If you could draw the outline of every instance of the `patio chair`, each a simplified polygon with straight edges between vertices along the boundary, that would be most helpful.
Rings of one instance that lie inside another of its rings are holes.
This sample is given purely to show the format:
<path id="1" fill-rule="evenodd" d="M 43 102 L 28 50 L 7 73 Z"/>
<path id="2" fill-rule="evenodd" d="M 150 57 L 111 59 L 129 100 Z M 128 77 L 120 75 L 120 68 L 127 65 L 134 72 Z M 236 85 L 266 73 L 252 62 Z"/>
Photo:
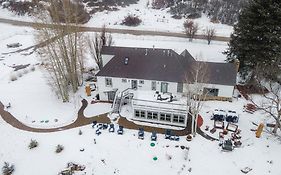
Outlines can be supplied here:
<path id="1" fill-rule="evenodd" d="M 98 123 L 97 126 L 98 129 L 102 129 L 103 128 L 103 124 L 102 123 Z"/>
<path id="2" fill-rule="evenodd" d="M 140 139 L 144 139 L 144 129 L 142 128 L 140 128 L 138 132 L 138 138 Z"/>
<path id="3" fill-rule="evenodd" d="M 227 141 L 226 139 L 222 145 L 222 149 L 225 151 L 232 151 L 234 149 L 233 146 L 232 142 L 229 138 Z"/>
<path id="4" fill-rule="evenodd" d="M 237 116 L 233 116 L 232 119 L 233 124 L 234 123 L 238 123 L 239 119 L 239 117 Z"/>
<path id="5" fill-rule="evenodd" d="M 108 128 L 108 124 L 104 123 L 102 126 L 102 129 L 107 129 Z"/>
<path id="6" fill-rule="evenodd" d="M 157 137 L 156 132 L 152 132 L 151 139 L 151 141 L 157 141 Z"/>
<path id="7" fill-rule="evenodd" d="M 123 135 L 123 126 L 119 126 L 119 130 L 118 128 L 117 133 L 119 135 Z"/>
<path id="8" fill-rule="evenodd" d="M 110 124 L 109 127 L 109 132 L 114 132 L 115 131 L 114 124 Z"/>
<path id="9" fill-rule="evenodd" d="M 179 141 L 179 139 L 180 139 L 178 135 L 174 135 L 174 139 L 172 140 Z"/>
<path id="10" fill-rule="evenodd" d="M 97 122 L 98 121 L 93 121 L 92 124 L 92 128 L 94 128 L 96 126 Z"/>
<path id="11" fill-rule="evenodd" d="M 230 115 L 229 114 L 226 118 L 227 123 L 228 122 L 232 122 L 232 116 Z"/>
<path id="12" fill-rule="evenodd" d="M 96 131 L 96 135 L 98 135 L 98 137 L 101 133 L 100 129 L 97 129 Z"/>
<path id="13" fill-rule="evenodd" d="M 171 137 L 171 130 L 167 129 L 165 131 L 165 139 L 170 139 Z"/>

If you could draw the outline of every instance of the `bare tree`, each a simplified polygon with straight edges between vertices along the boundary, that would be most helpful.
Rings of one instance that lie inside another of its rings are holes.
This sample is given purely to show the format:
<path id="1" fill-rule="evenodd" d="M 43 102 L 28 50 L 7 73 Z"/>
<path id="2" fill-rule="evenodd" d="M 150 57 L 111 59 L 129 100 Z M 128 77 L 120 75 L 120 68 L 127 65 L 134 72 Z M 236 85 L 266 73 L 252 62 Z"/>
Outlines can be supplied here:
<path id="1" fill-rule="evenodd" d="M 279 73 L 278 74 L 280 78 L 280 70 L 278 66 L 271 66 L 267 67 L 263 66 L 257 66 L 255 76 L 255 80 L 258 87 L 259 87 L 262 100 L 260 100 L 253 98 L 253 96 L 250 97 L 250 101 L 255 105 L 262 111 L 270 117 L 271 117 L 275 120 L 275 124 L 274 128 L 272 132 L 277 135 L 277 131 L 279 127 L 280 131 L 281 131 L 281 85 L 280 81 L 276 81 L 276 79 L 272 78 L 268 79 L 268 72 L 276 73 L 277 68 Z"/>
<path id="2" fill-rule="evenodd" d="M 204 32 L 204 36 L 208 43 L 208 46 L 214 38 L 216 34 L 216 32 L 215 28 L 206 27 L 205 31 Z"/>
<path id="3" fill-rule="evenodd" d="M 73 5 L 71 0 L 66 0 L 58 1 L 52 0 L 51 4 L 48 8 L 49 13 L 43 11 L 37 14 L 37 21 L 46 25 L 34 26 L 38 28 L 35 35 L 38 44 L 56 37 L 44 47 L 41 47 L 38 51 L 39 55 L 42 59 L 45 64 L 44 65 L 50 76 L 50 83 L 54 88 L 57 93 L 61 97 L 64 102 L 69 101 L 69 93 L 72 91 L 74 94 L 76 92 L 83 81 L 83 73 L 84 65 L 83 56 L 84 40 L 83 34 L 79 32 L 78 23 L 78 15 L 74 15 L 77 13 L 77 6 Z M 77 20 L 73 19 L 73 16 L 77 16 Z M 62 16 L 66 19 L 61 20 Z M 60 15 L 63 11 L 64 15 Z M 59 22 L 63 21 L 64 23 Z"/>
<path id="4" fill-rule="evenodd" d="M 101 55 L 101 50 L 103 46 L 111 46 L 113 43 L 112 36 L 111 34 L 106 32 L 106 27 L 104 24 L 100 33 L 95 33 L 94 36 L 89 36 L 87 41 L 90 52 L 92 56 L 97 64 L 99 69 L 100 69 L 103 67 L 103 63 Z"/>
<path id="5" fill-rule="evenodd" d="M 192 126 L 191 131 L 194 136 L 196 135 L 197 131 L 197 123 L 198 115 L 200 112 L 203 106 L 204 101 L 205 101 L 208 94 L 206 94 L 208 93 L 203 91 L 203 84 L 209 79 L 208 68 L 206 63 L 202 61 L 194 61 L 186 74 L 185 82 L 185 94 L 187 98 L 187 105 L 189 108 L 188 113 L 191 115 L 192 119 Z"/>
<path id="6" fill-rule="evenodd" d="M 198 23 L 194 23 L 194 21 L 192 20 L 186 20 L 183 25 L 184 27 L 185 33 L 189 39 L 189 40 L 191 43 L 194 37 L 198 31 L 199 28 Z"/>

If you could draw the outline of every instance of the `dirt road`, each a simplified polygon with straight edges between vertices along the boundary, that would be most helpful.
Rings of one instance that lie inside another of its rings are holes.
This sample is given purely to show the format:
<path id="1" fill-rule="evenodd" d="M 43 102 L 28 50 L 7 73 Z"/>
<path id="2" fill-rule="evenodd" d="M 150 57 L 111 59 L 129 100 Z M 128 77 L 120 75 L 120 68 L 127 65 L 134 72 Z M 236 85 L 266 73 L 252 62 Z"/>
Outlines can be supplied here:
<path id="1" fill-rule="evenodd" d="M 128 29 L 108 28 L 107 27 L 107 32 L 112 33 L 123 34 L 140 35 L 159 36 L 176 37 L 185 38 L 187 37 L 185 33 L 175 32 L 160 31 L 146 30 Z M 4 23 L 18 26 L 35 27 L 50 27 L 53 25 L 51 24 L 46 24 L 31 22 L 27 22 L 23 21 L 0 18 L 0 23 Z M 80 30 L 84 32 L 99 32 L 103 29 L 102 28 L 98 27 L 91 27 L 79 26 Z M 220 36 L 216 36 L 213 40 L 218 41 L 227 42 L 231 41 L 229 37 Z M 195 35 L 195 39 L 205 39 L 203 35 Z"/>

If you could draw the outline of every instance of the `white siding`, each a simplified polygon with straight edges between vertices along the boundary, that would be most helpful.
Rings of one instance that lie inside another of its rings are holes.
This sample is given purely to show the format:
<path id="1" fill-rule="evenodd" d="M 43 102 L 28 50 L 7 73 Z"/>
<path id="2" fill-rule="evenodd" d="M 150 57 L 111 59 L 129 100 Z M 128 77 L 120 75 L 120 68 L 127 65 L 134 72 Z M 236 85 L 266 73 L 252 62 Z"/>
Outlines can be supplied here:
<path id="1" fill-rule="evenodd" d="M 140 84 L 140 79 L 127 79 L 126 77 L 127 82 L 122 82 L 122 79 L 124 78 L 108 77 L 104 77 L 98 76 L 97 79 L 97 83 L 100 96 L 100 99 L 103 100 L 107 100 L 107 97 L 105 93 L 103 92 L 111 91 L 117 89 L 118 89 L 118 92 L 120 92 L 128 88 L 131 88 L 131 81 L 133 80 L 137 80 L 138 84 L 138 90 L 149 91 L 152 89 L 152 81 L 154 80 L 143 80 L 144 82 L 144 84 Z M 174 95 L 179 95 L 177 92 L 177 83 L 173 82 L 165 82 L 168 83 L 168 92 L 172 93 Z M 107 87 L 105 84 L 105 78 L 112 78 L 112 87 Z M 156 91 L 161 91 L 161 81 L 156 81 Z"/>
<path id="2" fill-rule="evenodd" d="M 218 96 L 221 97 L 226 97 L 231 98 L 233 94 L 234 86 L 225 85 L 211 84 L 207 84 L 201 83 L 203 84 L 200 84 L 202 92 L 203 92 L 203 89 L 206 88 L 212 88 L 219 89 Z M 187 90 L 187 89 L 185 84 L 184 92 L 188 91 Z"/>

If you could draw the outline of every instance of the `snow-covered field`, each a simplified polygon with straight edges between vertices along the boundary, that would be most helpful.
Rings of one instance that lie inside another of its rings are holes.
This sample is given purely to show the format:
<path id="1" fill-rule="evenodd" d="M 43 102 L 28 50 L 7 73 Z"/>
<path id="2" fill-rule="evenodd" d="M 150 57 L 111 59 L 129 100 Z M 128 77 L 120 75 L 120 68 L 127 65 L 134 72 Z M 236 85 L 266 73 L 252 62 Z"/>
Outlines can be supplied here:
<path id="1" fill-rule="evenodd" d="M 173 19 L 167 9 L 163 10 L 163 9 L 160 10 L 152 9 L 151 5 L 148 6 L 147 7 L 147 2 L 149 1 L 151 4 L 152 0 L 138 0 L 140 1 L 136 4 L 133 4 L 127 7 L 121 8 L 123 7 L 117 7 L 120 9 L 116 11 L 106 11 L 100 12 L 93 14 L 89 22 L 85 24 L 85 26 L 94 27 L 101 27 L 104 25 L 109 28 L 129 29 L 140 30 L 165 31 L 166 32 L 184 32 L 183 24 L 186 19 Z M 203 34 L 203 33 L 207 26 L 208 28 L 213 27 L 216 31 L 216 35 L 229 37 L 233 30 L 232 26 L 216 23 L 212 23 L 208 17 L 203 14 L 201 18 L 195 19 L 194 22 L 198 23 L 199 29 L 198 34 Z M 127 14 L 135 15 L 139 17 L 142 21 L 140 25 L 136 27 L 130 27 L 122 25 L 121 24 L 125 16 L 129 15 Z M 32 17 L 28 16 L 17 16 L 5 9 L 0 9 L 0 17 L 2 18 L 19 20 L 24 21 L 33 21 Z"/>
<path id="2" fill-rule="evenodd" d="M 159 10 L 153 9 L 149 6 L 147 7 L 148 0 L 138 0 L 140 1 L 136 4 L 131 5 L 125 8 L 121 8 L 117 11 L 112 11 L 114 12 L 109 11 L 101 12 L 94 14 L 90 21 L 85 25 L 90 26 L 97 26 L 101 27 L 102 25 L 106 25 L 107 27 L 127 29 L 127 28 L 141 30 L 145 30 L 173 32 L 184 32 L 183 24 L 186 19 L 175 19 L 171 18 L 171 14 L 166 11 L 168 10 Z M 209 19 L 203 14 L 202 17 L 194 20 L 194 22 L 198 23 L 199 27 L 199 32 L 201 35 L 206 27 L 212 27 L 216 29 L 217 35 L 222 36 L 230 36 L 230 35 L 234 27 L 228 25 L 218 24 L 211 23 Z M 136 27 L 128 27 L 121 24 L 125 16 L 129 15 L 127 14 L 135 15 L 139 17 L 142 21 L 140 25 Z M 149 1 L 151 4 L 152 0 Z"/>
<path id="3" fill-rule="evenodd" d="M 240 116 L 239 127 L 242 131 L 242 147 L 230 152 L 222 152 L 216 141 L 212 142 L 198 135 L 191 142 L 187 142 L 184 137 L 180 137 L 180 142 L 165 140 L 163 135 L 158 134 L 158 140 L 155 147 L 150 147 L 150 133 L 145 133 L 145 140 L 137 140 L 137 131 L 125 129 L 123 136 L 103 130 L 101 135 L 97 136 L 91 125 L 53 133 L 33 133 L 15 129 L 0 118 L 0 138 L 1 142 L 0 151 L 0 167 L 6 161 L 15 164 L 15 175 L 54 175 L 66 167 L 66 163 L 72 161 L 85 165 L 87 169 L 79 174 L 112 175 L 112 174 L 127 175 L 131 174 L 138 175 L 152 174 L 167 175 L 194 175 L 213 174 L 222 175 L 226 174 L 233 175 L 243 174 L 240 169 L 247 167 L 254 169 L 248 175 L 281 175 L 279 164 L 281 160 L 280 147 L 280 140 L 266 132 L 258 139 L 250 129 L 257 129 L 251 122 L 259 123 L 268 121 L 263 113 L 248 114 L 243 112 L 243 105 L 247 103 L 243 98 L 230 103 L 214 101 L 206 102 L 201 113 L 204 119 L 203 129 L 206 125 L 211 127 L 210 112 L 216 108 L 235 110 Z M 46 80 L 46 72 L 37 64 L 41 62 L 36 54 L 26 55 L 19 53 L 0 55 L 0 100 L 5 106 L 10 102 L 12 106 L 8 110 L 23 123 L 35 127 L 46 128 L 60 126 L 70 123 L 77 118 L 77 112 L 81 105 L 80 100 L 85 97 L 84 86 L 72 98 L 71 103 L 63 103 L 57 98 Z M 114 44 L 119 46 L 171 48 L 178 52 L 187 49 L 195 57 L 210 61 L 223 62 L 226 58 L 222 53 L 227 47 L 226 43 L 217 42 L 207 45 L 205 41 L 197 40 L 191 43 L 184 39 L 168 37 L 155 37 L 123 35 L 113 35 Z M 6 48 L 6 44 L 20 42 L 23 48 L 33 45 L 33 29 L 0 24 L 0 52 L 4 53 L 14 50 Z M 109 111 L 110 104 L 89 104 L 85 111 L 86 116 L 98 115 Z M 36 68 L 33 72 L 30 68 L 16 72 L 10 67 L 14 65 L 30 64 Z M 31 139 L 35 139 L 40 143 L 37 148 L 31 150 L 27 147 Z M 59 154 L 55 153 L 55 147 L 59 144 L 63 145 L 65 149 Z M 19 78 L 15 81 L 11 81 L 12 74 Z M 179 147 L 184 146 L 189 148 L 189 152 Z M 213 136 L 218 138 L 218 130 Z M 78 135 L 80 129 L 83 134 Z M 154 156 L 159 159 L 154 161 Z M 91 97 L 86 100 L 92 101 Z"/>

